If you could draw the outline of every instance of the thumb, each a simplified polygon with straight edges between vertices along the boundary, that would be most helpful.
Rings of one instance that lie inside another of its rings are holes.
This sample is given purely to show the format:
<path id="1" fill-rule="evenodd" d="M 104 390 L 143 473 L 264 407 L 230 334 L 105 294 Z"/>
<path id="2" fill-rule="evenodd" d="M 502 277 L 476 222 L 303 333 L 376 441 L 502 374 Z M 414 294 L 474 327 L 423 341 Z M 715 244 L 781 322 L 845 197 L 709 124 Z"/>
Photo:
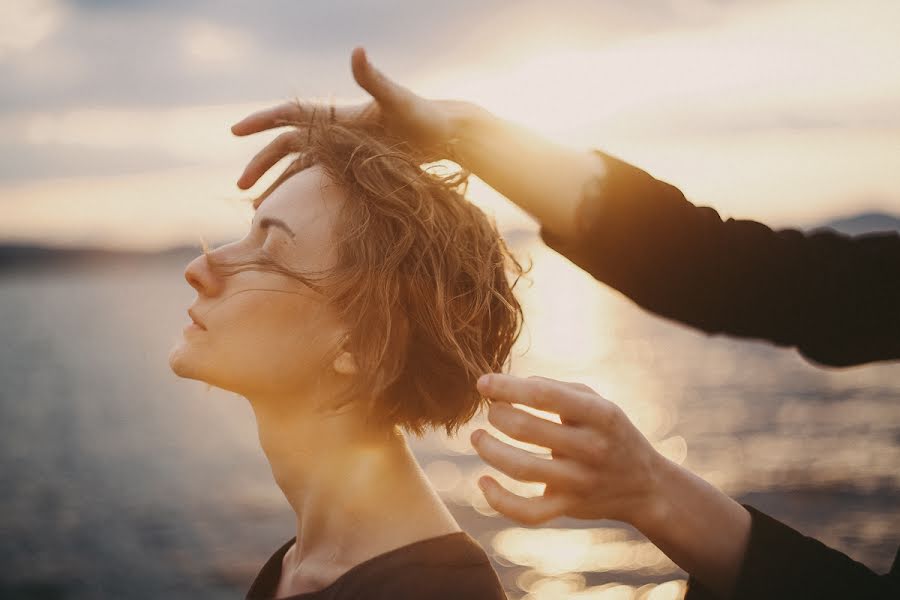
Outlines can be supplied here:
<path id="1" fill-rule="evenodd" d="M 357 46 L 353 51 L 351 58 L 351 65 L 354 78 L 359 85 L 364 89 L 377 101 L 384 106 L 392 106 L 397 104 L 404 89 L 381 73 L 369 62 L 364 49 Z"/>

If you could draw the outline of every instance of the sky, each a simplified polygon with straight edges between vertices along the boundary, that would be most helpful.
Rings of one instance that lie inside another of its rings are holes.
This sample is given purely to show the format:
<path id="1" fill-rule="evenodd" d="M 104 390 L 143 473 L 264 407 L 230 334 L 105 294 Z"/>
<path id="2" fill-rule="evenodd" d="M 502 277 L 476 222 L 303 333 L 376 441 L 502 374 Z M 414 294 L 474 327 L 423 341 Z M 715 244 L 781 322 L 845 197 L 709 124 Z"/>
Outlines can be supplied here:
<path id="1" fill-rule="evenodd" d="M 900 214 L 900 4 L 894 0 L 829 1 L 719 0 L 603 0 L 411 2 L 407 0 L 347 1 L 3 0 L 0 13 L 0 240 L 153 249 L 243 236 L 251 218 L 245 194 L 234 185 L 245 163 L 274 133 L 237 140 L 228 127 L 247 113 L 295 97 L 333 97 L 346 102 L 363 97 L 350 76 L 349 57 L 353 46 L 365 45 L 374 64 L 423 96 L 468 99 L 555 140 L 581 149 L 599 148 L 634 163 L 680 188 L 695 203 L 716 208 L 724 217 L 753 218 L 777 226 L 810 226 L 834 218 L 872 209 Z M 469 196 L 506 227 L 534 227 L 528 218 L 476 181 Z"/>

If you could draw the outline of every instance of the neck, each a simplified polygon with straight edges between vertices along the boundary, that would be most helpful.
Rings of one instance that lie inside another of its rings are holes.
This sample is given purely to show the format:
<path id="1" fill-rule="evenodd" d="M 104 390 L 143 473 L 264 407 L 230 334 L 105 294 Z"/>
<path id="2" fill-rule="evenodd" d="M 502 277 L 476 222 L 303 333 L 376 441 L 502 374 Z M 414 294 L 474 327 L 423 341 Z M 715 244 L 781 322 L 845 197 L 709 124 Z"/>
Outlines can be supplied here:
<path id="1" fill-rule="evenodd" d="M 396 431 L 375 431 L 355 412 L 320 414 L 306 408 L 315 404 L 310 398 L 254 398 L 250 400 L 256 415 L 260 441 L 276 481 L 296 515 L 297 528 L 296 541 L 290 561 L 297 570 L 302 563 L 306 573 L 316 572 L 316 565 L 327 565 L 332 573 L 321 573 L 321 584 L 333 579 L 335 574 L 385 551 L 431 536 L 459 529 L 427 482 L 402 435 Z"/>

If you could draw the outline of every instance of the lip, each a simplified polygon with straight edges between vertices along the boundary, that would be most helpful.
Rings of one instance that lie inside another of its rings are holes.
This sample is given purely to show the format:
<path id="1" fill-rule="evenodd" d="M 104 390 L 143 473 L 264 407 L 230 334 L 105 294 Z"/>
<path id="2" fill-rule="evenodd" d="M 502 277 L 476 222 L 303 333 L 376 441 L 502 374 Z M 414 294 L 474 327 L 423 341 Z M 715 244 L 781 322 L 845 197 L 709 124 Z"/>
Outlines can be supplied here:
<path id="1" fill-rule="evenodd" d="M 197 318 L 193 310 L 189 308 L 187 312 L 190 317 L 195 325 L 201 329 L 206 331 L 206 326 Z"/>

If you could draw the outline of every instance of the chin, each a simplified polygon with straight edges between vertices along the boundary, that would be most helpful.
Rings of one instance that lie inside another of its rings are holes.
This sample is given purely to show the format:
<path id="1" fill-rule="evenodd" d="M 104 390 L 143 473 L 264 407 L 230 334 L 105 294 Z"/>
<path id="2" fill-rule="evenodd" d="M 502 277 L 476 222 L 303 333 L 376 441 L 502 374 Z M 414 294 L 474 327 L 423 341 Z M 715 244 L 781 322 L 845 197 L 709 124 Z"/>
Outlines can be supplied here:
<path id="1" fill-rule="evenodd" d="M 190 355 L 190 351 L 187 345 L 184 341 L 179 341 L 170 351 L 168 357 L 168 363 L 171 370 L 179 377 L 191 379 L 201 379 L 198 375 L 195 362 Z"/>
<path id="2" fill-rule="evenodd" d="M 168 363 L 171 370 L 177 377 L 203 382 L 211 386 L 239 393 L 239 386 L 235 386 L 230 378 L 223 378 L 220 371 L 210 362 L 209 357 L 198 356 L 197 351 L 188 343 L 182 340 L 176 343 L 169 353 L 168 358 Z"/>

